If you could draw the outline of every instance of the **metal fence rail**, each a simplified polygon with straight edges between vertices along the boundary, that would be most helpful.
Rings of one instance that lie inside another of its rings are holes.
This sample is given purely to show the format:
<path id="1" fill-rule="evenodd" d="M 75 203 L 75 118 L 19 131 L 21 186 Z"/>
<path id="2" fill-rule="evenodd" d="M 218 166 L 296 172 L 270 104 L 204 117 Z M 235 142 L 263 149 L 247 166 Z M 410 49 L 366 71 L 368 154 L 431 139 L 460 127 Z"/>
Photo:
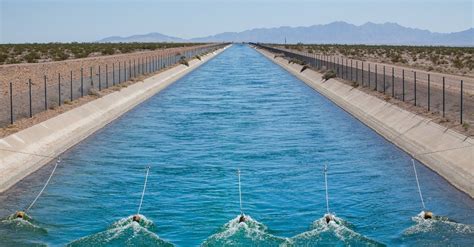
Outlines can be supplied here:
<path id="1" fill-rule="evenodd" d="M 98 63 L 93 66 L 72 70 L 67 73 L 46 76 L 46 73 L 41 76 L 35 75 L 28 75 L 32 78 L 42 78 L 37 80 L 27 79 L 19 85 L 9 81 L 7 88 L 0 93 L 0 127 L 4 127 L 14 123 L 20 119 L 25 118 L 30 118 L 39 113 L 71 102 L 85 96 L 108 88 L 161 70 L 179 63 L 183 56 L 188 59 L 208 53 L 225 46 L 225 44 L 212 44 L 206 46 L 182 48 L 179 52 L 165 52 L 161 55 L 149 56 L 145 55 L 138 59 L 123 59 L 122 61 L 114 63 Z"/>
<path id="2" fill-rule="evenodd" d="M 454 79 L 450 77 L 440 76 L 434 77 L 429 73 L 397 68 L 390 66 L 354 60 L 342 57 L 330 56 L 319 54 L 298 52 L 267 45 L 257 44 L 252 44 L 258 47 L 265 49 L 275 54 L 279 54 L 291 59 L 296 59 L 303 62 L 315 70 L 326 71 L 330 70 L 334 71 L 339 78 L 355 87 L 362 87 L 371 89 L 384 94 L 387 100 L 391 98 L 410 103 L 414 106 L 419 106 L 430 112 L 437 113 L 444 118 L 461 123 L 474 122 L 474 97 L 466 92 L 463 80 Z"/>

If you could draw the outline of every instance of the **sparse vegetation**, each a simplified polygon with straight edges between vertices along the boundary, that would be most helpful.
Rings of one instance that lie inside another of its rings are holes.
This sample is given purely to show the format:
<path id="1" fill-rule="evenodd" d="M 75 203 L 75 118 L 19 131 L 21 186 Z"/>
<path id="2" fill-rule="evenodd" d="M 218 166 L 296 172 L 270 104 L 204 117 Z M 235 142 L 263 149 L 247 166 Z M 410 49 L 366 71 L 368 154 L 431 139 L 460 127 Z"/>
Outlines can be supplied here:
<path id="1" fill-rule="evenodd" d="M 474 74 L 474 47 L 455 47 L 433 46 L 401 46 L 379 45 L 337 45 L 333 44 L 323 45 L 307 45 L 299 43 L 295 45 L 274 45 L 282 48 L 291 49 L 302 52 L 321 54 L 335 56 L 342 56 L 357 60 L 396 64 L 409 66 L 426 70 L 447 73 L 451 73 L 464 74 L 469 73 Z"/>
<path id="2" fill-rule="evenodd" d="M 311 68 L 307 65 L 305 65 L 301 68 L 300 73 L 304 71 L 309 68 Z"/>
<path id="3" fill-rule="evenodd" d="M 332 78 L 335 78 L 336 77 L 336 73 L 332 70 L 328 70 L 330 71 L 325 72 L 322 78 L 326 81 Z"/>
<path id="4" fill-rule="evenodd" d="M 101 97 L 101 95 L 97 89 L 93 88 L 91 88 L 88 93 L 88 95 L 95 97 Z"/>
<path id="5" fill-rule="evenodd" d="M 181 56 L 178 62 L 181 64 L 186 66 L 189 67 L 189 63 L 185 56 Z"/>
<path id="6" fill-rule="evenodd" d="M 129 53 L 139 51 L 150 51 L 160 49 L 201 45 L 196 43 L 48 43 L 46 44 L 33 43 L 29 44 L 0 44 L 0 65 L 4 64 L 33 63 L 53 61 L 60 61 L 69 59 L 91 57 L 97 56 Z"/>
<path id="7" fill-rule="evenodd" d="M 296 59 L 293 58 L 289 60 L 288 63 L 290 64 L 294 63 L 295 64 L 302 65 L 302 66 L 306 65 L 306 62 Z"/>
<path id="8" fill-rule="evenodd" d="M 467 123 L 463 123 L 462 126 L 465 131 L 467 131 L 469 129 L 470 125 Z"/>

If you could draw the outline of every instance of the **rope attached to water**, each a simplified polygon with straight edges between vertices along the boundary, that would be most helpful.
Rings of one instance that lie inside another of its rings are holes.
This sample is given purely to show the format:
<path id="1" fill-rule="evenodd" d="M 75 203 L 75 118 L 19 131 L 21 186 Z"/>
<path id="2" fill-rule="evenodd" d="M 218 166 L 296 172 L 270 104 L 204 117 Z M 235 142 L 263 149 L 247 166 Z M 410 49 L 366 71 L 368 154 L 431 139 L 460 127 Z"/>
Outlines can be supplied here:
<path id="1" fill-rule="evenodd" d="M 29 211 L 33 206 L 41 195 L 49 183 L 58 165 L 61 161 L 60 158 L 58 158 L 54 167 L 49 177 L 43 187 L 40 191 L 36 197 L 32 202 L 25 210 L 25 212 Z"/>
<path id="2" fill-rule="evenodd" d="M 146 173 L 143 189 L 141 196 L 140 202 L 139 205 L 137 212 L 137 214 L 140 214 L 140 212 L 142 205 L 143 201 L 146 188 L 147 182 L 148 177 L 149 173 L 150 166 L 149 165 L 146 169 Z"/>
<path id="3" fill-rule="evenodd" d="M 325 180 L 325 184 L 326 200 L 326 204 L 327 212 L 329 215 L 329 203 L 328 190 L 327 175 L 327 165 L 325 165 L 324 170 Z"/>
<path id="4" fill-rule="evenodd" d="M 243 215 L 242 202 L 241 187 L 240 173 L 240 169 L 238 169 L 238 179 L 239 195 L 240 209 L 241 215 Z"/>
<path id="5" fill-rule="evenodd" d="M 414 159 L 412 159 L 413 168 L 415 173 L 415 176 L 417 184 L 419 194 L 423 208 L 424 209 L 426 208 L 425 205 L 422 194 L 420 187 L 416 169 Z"/>

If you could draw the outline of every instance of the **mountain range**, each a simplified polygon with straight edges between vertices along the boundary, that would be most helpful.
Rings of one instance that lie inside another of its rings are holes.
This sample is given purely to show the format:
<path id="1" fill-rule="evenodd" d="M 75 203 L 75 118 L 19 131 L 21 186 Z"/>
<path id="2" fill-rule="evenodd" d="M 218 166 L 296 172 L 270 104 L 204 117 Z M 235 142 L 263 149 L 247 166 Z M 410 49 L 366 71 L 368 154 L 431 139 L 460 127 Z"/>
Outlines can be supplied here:
<path id="1" fill-rule="evenodd" d="M 405 27 L 395 23 L 386 22 L 388 23 L 378 24 L 369 22 L 359 26 L 343 22 L 333 22 L 328 24 L 307 26 L 308 27 L 290 27 L 286 26 L 275 28 L 259 28 L 238 32 L 225 32 L 210 36 L 187 39 L 169 36 L 158 33 L 153 33 L 123 37 L 115 36 L 102 39 L 98 42 L 250 42 L 273 43 L 299 43 L 342 44 L 376 44 L 399 45 L 435 45 L 458 46 L 474 46 L 474 28 L 458 32 L 446 33 L 440 33 L 414 28 Z"/>

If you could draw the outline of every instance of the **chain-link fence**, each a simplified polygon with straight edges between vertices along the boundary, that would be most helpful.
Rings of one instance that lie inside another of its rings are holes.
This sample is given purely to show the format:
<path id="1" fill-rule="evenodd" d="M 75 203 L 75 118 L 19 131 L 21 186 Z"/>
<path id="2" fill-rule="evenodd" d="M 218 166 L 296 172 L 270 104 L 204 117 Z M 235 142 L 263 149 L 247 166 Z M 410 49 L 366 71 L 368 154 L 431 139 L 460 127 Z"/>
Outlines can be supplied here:
<path id="1" fill-rule="evenodd" d="M 471 87 L 467 89 L 463 79 L 456 78 L 456 76 L 447 76 L 437 73 L 431 74 L 431 73 L 377 63 L 373 63 L 341 57 L 310 53 L 306 53 L 259 44 L 253 44 L 271 52 L 285 57 L 291 59 L 296 59 L 316 70 L 323 71 L 333 70 L 343 82 L 348 83 L 355 87 L 364 87 L 385 94 L 386 99 L 394 98 L 423 108 L 431 112 L 440 114 L 443 118 L 450 119 L 461 123 L 474 122 L 474 91 Z M 474 86 L 472 82 L 467 86 Z"/>
<path id="2" fill-rule="evenodd" d="M 165 50 L 158 54 L 150 56 L 145 53 L 141 56 L 132 59 L 122 58 L 117 62 L 108 63 L 99 61 L 88 67 L 72 68 L 67 72 L 67 68 L 58 73 L 54 73 L 54 69 L 48 71 L 30 73 L 21 73 L 20 78 L 15 78 L 15 82 L 3 83 L 0 94 L 0 127 L 7 126 L 22 118 L 28 118 L 46 110 L 55 108 L 64 104 L 68 104 L 77 99 L 85 96 L 134 79 L 138 77 L 156 72 L 179 63 L 180 59 L 184 57 L 188 59 L 208 53 L 225 46 L 225 44 L 212 44 L 208 45 Z"/>

